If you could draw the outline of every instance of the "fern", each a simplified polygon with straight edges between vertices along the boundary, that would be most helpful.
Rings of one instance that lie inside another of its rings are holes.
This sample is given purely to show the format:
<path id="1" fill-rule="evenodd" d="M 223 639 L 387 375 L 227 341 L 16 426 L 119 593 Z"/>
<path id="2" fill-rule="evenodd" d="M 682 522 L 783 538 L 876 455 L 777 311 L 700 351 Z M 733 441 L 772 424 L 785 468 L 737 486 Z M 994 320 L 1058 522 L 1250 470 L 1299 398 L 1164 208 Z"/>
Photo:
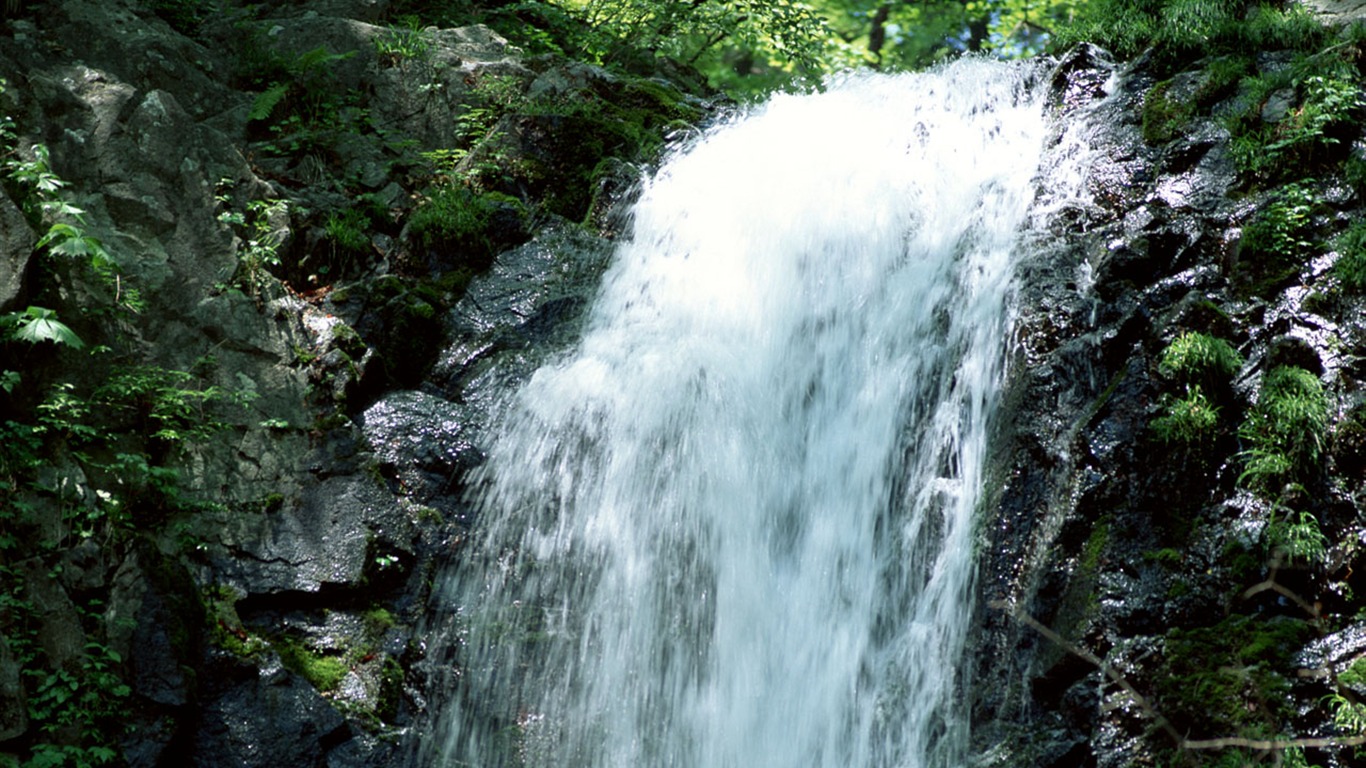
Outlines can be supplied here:
<path id="1" fill-rule="evenodd" d="M 256 97 L 248 114 L 248 122 L 268 119 L 287 93 L 289 86 L 285 83 L 276 83 Z"/>

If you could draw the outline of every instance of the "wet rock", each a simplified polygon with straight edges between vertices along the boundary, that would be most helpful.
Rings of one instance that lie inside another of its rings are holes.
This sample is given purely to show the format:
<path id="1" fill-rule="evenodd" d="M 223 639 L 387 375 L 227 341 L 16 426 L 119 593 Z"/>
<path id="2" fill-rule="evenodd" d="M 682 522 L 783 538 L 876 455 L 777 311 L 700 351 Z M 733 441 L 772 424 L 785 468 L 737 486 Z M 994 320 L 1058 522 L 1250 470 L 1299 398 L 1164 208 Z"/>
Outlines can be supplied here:
<path id="1" fill-rule="evenodd" d="M 114 574 L 106 617 L 110 647 L 120 654 L 130 668 L 129 680 L 135 694 L 164 707 L 184 708 L 195 697 L 195 682 L 192 671 L 199 654 L 199 635 L 204 624 L 204 615 L 193 580 L 182 565 L 162 555 L 150 546 L 145 545 L 133 550 Z"/>
<path id="2" fill-rule="evenodd" d="M 468 407 L 421 392 L 392 392 L 361 414 L 358 421 L 382 471 L 391 476 L 416 500 L 426 503 L 458 495 L 462 474 L 482 462 L 483 457 L 474 440 L 480 425 Z"/>
<path id="3" fill-rule="evenodd" d="M 227 515 L 222 518 L 211 562 L 213 577 L 204 581 L 222 580 L 236 585 L 246 594 L 272 594 L 286 592 L 317 592 L 325 586 L 357 586 L 363 581 L 377 547 L 399 552 L 412 553 L 416 536 L 415 522 L 387 490 L 370 476 L 339 476 L 326 479 L 306 491 L 296 505 L 253 515 Z"/>
<path id="4" fill-rule="evenodd" d="M 32 605 L 34 615 L 39 618 L 37 641 L 51 668 L 55 669 L 74 662 L 84 651 L 86 639 L 77 607 L 48 568 L 35 558 L 19 564 L 26 590 L 26 598 Z"/>
<path id="5" fill-rule="evenodd" d="M 544 231 L 528 244 L 500 256 L 491 270 L 474 281 L 448 318 L 453 343 L 443 350 L 430 378 L 450 396 L 485 408 L 493 405 L 486 400 L 493 393 L 504 392 L 530 374 L 546 357 L 576 339 L 582 318 L 610 256 L 610 244 L 575 228 L 563 226 Z"/>
<path id="6" fill-rule="evenodd" d="M 1202 95 L 1197 109 L 1184 109 L 1209 79 L 1199 65 L 1158 85 L 1143 59 L 1111 77 L 1108 67 L 1085 76 L 1076 70 L 1104 60 L 1093 54 L 1065 60 L 1054 108 L 1074 115 L 1069 130 L 1097 152 L 1087 184 L 1093 205 L 1059 213 L 1021 274 L 1020 350 L 1000 442 L 1000 496 L 988 522 L 981 577 L 985 593 L 1040 622 L 1055 634 L 1046 636 L 992 608 L 983 615 L 977 660 L 975 722 L 981 751 L 1001 766 L 1149 764 L 1175 743 L 1154 728 L 1155 717 L 1067 650 L 1082 650 L 1123 675 L 1157 709 L 1178 707 L 1170 678 L 1179 667 L 1193 687 L 1205 667 L 1243 652 L 1250 639 L 1282 654 L 1257 661 L 1269 676 L 1272 704 L 1258 704 L 1253 689 L 1227 694 L 1262 715 L 1286 700 L 1296 711 L 1291 729 L 1306 735 L 1332 732 L 1319 702 L 1330 691 L 1318 676 L 1299 674 L 1295 666 L 1342 671 L 1360 656 L 1354 625 L 1306 646 L 1309 611 L 1349 623 L 1353 601 L 1339 602 L 1338 590 L 1355 588 L 1353 551 L 1361 537 L 1361 500 L 1336 473 L 1364 464 L 1354 407 L 1363 383 L 1343 347 L 1360 345 L 1352 308 L 1336 303 L 1323 245 L 1309 245 L 1282 289 L 1251 300 L 1237 291 L 1239 229 L 1268 199 L 1241 178 L 1217 115 L 1240 96 Z M 1240 427 L 1259 396 L 1260 374 L 1279 365 L 1296 365 L 1314 373 L 1343 405 L 1335 419 L 1333 462 L 1269 498 L 1244 488 L 1249 444 Z M 1151 425 L 1189 391 L 1160 368 L 1163 352 L 1179 333 L 1207 333 L 1233 344 L 1246 362 L 1224 380 L 1201 382 L 1216 417 L 1197 442 L 1165 441 Z M 1312 567 L 1275 561 L 1269 532 L 1302 509 L 1327 533 L 1330 551 Z M 1330 231 L 1358 214 L 1359 202 L 1328 181 L 1313 187 L 1321 212 L 1313 226 Z M 1171 126 L 1138 134 L 1145 105 L 1162 96 L 1175 100 Z M 1191 636 L 1221 640 L 1220 626 L 1239 632 L 1241 647 L 1192 650 Z M 1091 100 L 1066 98 L 1068 83 L 1107 83 Z M 1283 52 L 1262 52 L 1257 66 L 1266 73 L 1290 65 Z M 1234 709 L 1204 730 L 1237 732 L 1241 711 Z M 1277 120 L 1282 106 L 1273 103 L 1262 119 Z M 1322 764 L 1345 765 L 1341 757 L 1324 754 Z M 1176 729 L 1201 729 L 1184 721 Z"/>
<path id="7" fill-rule="evenodd" d="M 193 741 L 196 764 L 208 768 L 313 768 L 324 765 L 328 751 L 351 738 L 344 719 L 315 689 L 300 677 L 284 669 L 278 658 L 272 655 L 259 666 L 242 665 L 234 660 L 221 658 L 213 659 L 208 667 L 212 681 Z"/>
<path id="8" fill-rule="evenodd" d="M 11 311 L 19 308 L 12 305 L 23 290 L 28 265 L 37 236 L 29 226 L 23 214 L 7 196 L 0 191 L 0 312 Z"/>

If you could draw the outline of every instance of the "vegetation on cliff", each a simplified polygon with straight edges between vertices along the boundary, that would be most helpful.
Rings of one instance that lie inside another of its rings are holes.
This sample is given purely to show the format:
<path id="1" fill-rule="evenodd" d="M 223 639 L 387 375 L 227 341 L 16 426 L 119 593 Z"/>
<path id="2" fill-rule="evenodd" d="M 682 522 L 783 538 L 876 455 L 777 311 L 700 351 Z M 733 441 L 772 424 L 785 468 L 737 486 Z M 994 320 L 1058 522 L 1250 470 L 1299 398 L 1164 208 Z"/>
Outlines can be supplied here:
<path id="1" fill-rule="evenodd" d="M 392 465 L 357 457 L 355 418 L 386 388 L 417 388 L 437 363 L 442 318 L 497 255 L 526 242 L 547 223 L 614 236 L 613 209 L 672 134 L 706 119 L 718 88 L 740 98 L 813 81 L 840 66 L 918 67 L 963 50 L 1017 56 L 1091 40 L 1138 64 L 1142 152 L 1161 153 L 1173 178 L 1221 151 L 1238 175 L 1229 237 L 1202 234 L 1189 249 L 1168 231 L 1127 238 L 1096 293 L 1118 306 L 1136 283 L 1214 268 L 1220 281 L 1141 311 L 1160 318 L 1140 333 L 1122 324 L 1114 337 L 1131 341 L 1086 412 L 1107 419 L 1129 387 L 1144 407 L 1131 492 L 1079 493 L 1076 527 L 1055 563 L 1061 585 L 1033 606 L 1064 642 L 1118 671 L 1144 699 L 1067 700 L 1075 730 L 1135 737 L 1135 763 L 1348 765 L 1366 733 L 1366 647 L 1358 642 L 1366 433 L 1360 312 L 1366 304 L 1366 157 L 1361 153 L 1366 30 L 1326 27 L 1299 5 L 1225 0 L 1022 2 L 523 0 L 340 3 L 365 19 L 305 18 L 307 4 L 180 0 L 112 2 L 160 59 L 119 70 L 121 54 L 88 28 L 80 3 L 8 2 L 0 72 L 11 81 L 0 97 L 1 267 L 0 351 L 0 759 L 31 766 L 132 764 L 136 753 L 217 744 L 200 711 L 265 685 L 327 728 L 302 747 L 393 738 L 415 715 L 418 653 L 408 641 L 421 601 L 397 595 L 429 588 L 424 564 L 458 545 L 457 524 L 415 495 Z M 442 534 L 415 534 L 389 519 L 355 527 L 333 574 L 292 581 L 268 568 L 287 559 L 263 540 L 293 526 L 307 491 L 343 474 L 403 500 L 403 523 Z M 82 148 L 116 137 L 147 142 L 167 125 L 195 125 L 155 146 L 169 161 L 155 185 Z M 1136 574 L 1161 583 L 1163 620 L 1120 613 L 1104 586 Z M 1038 690 L 1087 675 L 1061 663 L 1030 678 Z M 1140 215 L 1186 216 L 1109 189 Z M 234 158 L 179 151 L 221 137 Z M 394 755 L 370 745 L 373 765 Z"/>
<path id="2" fill-rule="evenodd" d="M 1366 28 L 1349 20 L 1327 23 L 1302 5 L 1245 2 L 1096 0 L 1055 37 L 1055 45 L 1098 42 L 1129 63 L 1112 99 L 1134 109 L 1109 130 L 1095 186 L 1098 205 L 1110 213 L 1087 218 L 1096 240 L 1076 249 L 1096 272 L 1097 318 L 1081 319 L 1073 334 L 1108 339 L 1083 370 L 1102 384 L 1044 384 L 1037 370 L 1070 369 L 1064 358 L 1038 362 L 1022 386 L 1085 392 L 1091 404 L 1055 438 L 1073 454 L 1056 459 L 1061 530 L 1062 551 L 1047 555 L 1033 577 L 1043 585 L 1013 609 L 1041 615 L 1052 652 L 1037 655 L 1031 696 L 1056 714 L 1038 722 L 1076 726 L 1075 741 L 1039 739 L 1013 754 L 1019 765 L 1060 765 L 1088 759 L 1111 765 L 1350 765 L 1359 759 L 1366 708 L 1354 669 L 1361 659 L 1360 542 L 1366 529 L 1361 484 L 1361 285 L 1355 281 L 1357 225 L 1362 214 L 1361 155 Z M 1012 479 L 1006 504 L 1030 488 Z M 1028 476 L 1034 460 L 1022 460 L 1017 477 Z M 1098 557 L 1093 532 L 1105 532 Z"/>

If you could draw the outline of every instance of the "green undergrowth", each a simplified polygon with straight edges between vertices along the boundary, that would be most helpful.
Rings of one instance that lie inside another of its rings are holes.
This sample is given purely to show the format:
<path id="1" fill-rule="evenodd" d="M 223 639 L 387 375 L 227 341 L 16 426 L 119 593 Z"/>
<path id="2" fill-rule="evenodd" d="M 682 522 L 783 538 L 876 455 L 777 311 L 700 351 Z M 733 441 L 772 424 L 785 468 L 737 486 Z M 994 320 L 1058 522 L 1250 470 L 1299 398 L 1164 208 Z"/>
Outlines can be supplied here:
<path id="1" fill-rule="evenodd" d="M 1333 244 L 1339 255 L 1332 269 L 1345 289 L 1359 294 L 1366 291 L 1366 221 L 1353 221 L 1350 226 L 1336 237 Z"/>
<path id="2" fill-rule="evenodd" d="M 1308 621 L 1276 616 L 1266 617 L 1232 615 L 1211 626 L 1171 629 L 1165 635 L 1162 668 L 1154 676 L 1154 704 L 1167 719 L 1187 732 L 1190 738 L 1210 738 L 1233 735 L 1264 736 L 1277 734 L 1280 725 L 1294 717 L 1294 700 L 1288 694 L 1296 669 L 1292 656 L 1316 633 Z"/>
<path id="3" fill-rule="evenodd" d="M 1311 484 L 1318 474 L 1328 435 L 1329 417 L 1328 399 L 1321 382 L 1313 373 L 1298 367 L 1280 366 L 1266 373 L 1260 387 L 1257 401 L 1238 431 L 1246 447 L 1241 455 L 1244 468 L 1239 480 L 1249 488 L 1274 495 L 1289 482 L 1303 486 Z"/>
<path id="4" fill-rule="evenodd" d="M 1271 183 L 1302 178 L 1316 169 L 1328 169 L 1340 165 L 1346 158 L 1363 106 L 1358 65 L 1359 52 L 1355 45 L 1335 44 L 1314 52 L 1297 54 L 1289 66 L 1246 77 L 1241 80 L 1240 108 L 1223 119 L 1232 137 L 1231 152 L 1240 169 L 1257 179 Z M 1276 99 L 1283 100 L 1283 112 L 1268 115 L 1268 105 Z"/>
<path id="5" fill-rule="evenodd" d="M 1309 258 L 1320 245 L 1313 216 L 1321 203 L 1310 181 L 1288 183 L 1274 192 L 1269 202 L 1257 211 L 1244 227 L 1240 250 L 1233 278 L 1237 288 L 1244 296 L 1266 296 L 1274 294 L 1298 276 Z"/>
<path id="6" fill-rule="evenodd" d="M 171 527 L 213 504 L 188 491 L 180 469 L 199 446 L 243 424 L 258 393 L 256 383 L 239 377 L 230 384 L 209 352 L 184 368 L 163 364 L 145 354 L 137 328 L 145 305 L 136 280 L 122 271 L 119 251 L 98 239 L 40 144 L 22 145 L 15 121 L 0 115 L 0 182 L 38 235 L 29 260 L 21 310 L 0 315 L 0 581 L 0 629 L 19 672 L 29 724 L 27 731 L 4 745 L 23 767 L 117 765 L 134 701 L 127 681 L 128 665 L 112 647 L 111 636 L 128 628 L 110 623 L 104 603 L 112 589 L 108 582 L 77 588 L 67 579 L 71 551 L 81 546 L 99 551 L 101 568 L 115 566 L 136 551 L 147 579 L 174 579 L 146 542 L 166 532 L 166 547 L 177 546 Z M 79 619 L 79 628 L 65 624 L 61 609 L 38 616 L 33 595 L 42 580 L 42 589 L 66 596 Z M 53 632 L 73 633 L 78 653 L 60 659 L 61 644 L 51 642 Z M 187 636 L 173 623 L 163 628 L 179 652 L 191 646 Z M 187 615 L 172 596 L 177 615 Z"/>
<path id="7" fill-rule="evenodd" d="M 1162 443 L 1194 446 L 1211 442 L 1217 435 L 1220 422 L 1220 401 L 1228 398 L 1230 378 L 1244 365 L 1242 355 L 1226 340 L 1197 331 L 1188 331 L 1178 335 L 1163 351 L 1158 360 L 1158 373 L 1178 388 L 1176 392 L 1164 392 L 1161 401 L 1161 413 L 1150 423 L 1154 434 Z"/>
<path id="8" fill-rule="evenodd" d="M 1104 46 L 1122 59 L 1131 59 L 1150 49 L 1157 71 L 1173 72 L 1186 63 L 1209 55 L 1238 54 L 1248 51 L 1288 49 L 1311 50 L 1323 44 L 1329 34 L 1309 11 L 1296 4 L 1279 5 L 1268 2 L 1245 2 L 1241 0 L 1171 0 L 1167 2 L 1148 0 L 1094 0 L 1079 8 L 1075 22 L 1058 30 L 1053 39 L 1055 48 L 1065 49 L 1080 42 L 1092 42 Z"/>

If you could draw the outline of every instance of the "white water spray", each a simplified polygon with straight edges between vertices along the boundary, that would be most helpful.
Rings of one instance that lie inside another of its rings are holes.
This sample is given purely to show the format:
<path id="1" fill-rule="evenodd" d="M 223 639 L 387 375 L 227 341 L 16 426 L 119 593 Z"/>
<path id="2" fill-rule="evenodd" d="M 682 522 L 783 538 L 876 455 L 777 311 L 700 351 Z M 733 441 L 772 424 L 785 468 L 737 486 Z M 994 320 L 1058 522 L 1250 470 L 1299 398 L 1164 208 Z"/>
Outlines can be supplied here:
<path id="1" fill-rule="evenodd" d="M 449 594 L 459 630 L 456 687 L 426 756 L 437 765 L 615 768 L 843 768 L 961 766 L 966 738 L 960 663 L 973 604 L 973 517 L 982 480 L 987 426 L 1001 381 L 1008 288 L 1045 135 L 1040 94 L 1024 68 L 968 59 L 931 74 L 850 77 L 818 95 L 783 96 L 713 131 L 664 165 L 635 208 L 633 236 L 616 254 L 580 345 L 566 360 L 538 371 L 510 407 L 482 473 L 479 521 Z"/>

